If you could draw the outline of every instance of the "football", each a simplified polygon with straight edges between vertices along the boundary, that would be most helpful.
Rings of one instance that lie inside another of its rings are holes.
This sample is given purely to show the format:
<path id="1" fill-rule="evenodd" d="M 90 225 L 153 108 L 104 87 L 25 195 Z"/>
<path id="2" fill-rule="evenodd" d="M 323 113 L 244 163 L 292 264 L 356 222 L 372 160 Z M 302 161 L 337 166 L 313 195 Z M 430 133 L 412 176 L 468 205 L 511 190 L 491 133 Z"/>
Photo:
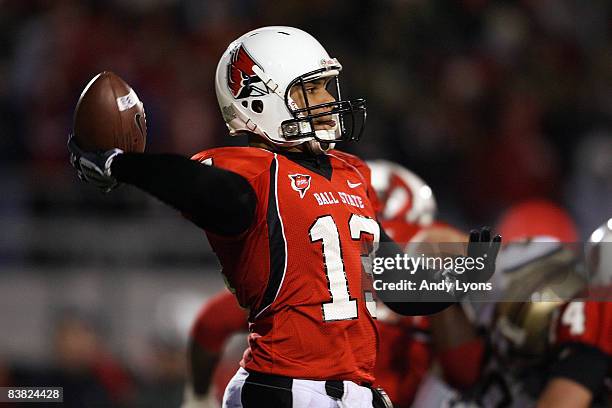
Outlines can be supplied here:
<path id="1" fill-rule="evenodd" d="M 146 144 L 146 124 L 144 106 L 132 88 L 122 79 L 112 72 L 105 71 L 98 74 L 91 79 L 84 89 L 75 108 L 73 129 L 74 137 L 78 146 L 85 151 L 95 151 L 119 148 L 127 152 L 143 152 Z"/>

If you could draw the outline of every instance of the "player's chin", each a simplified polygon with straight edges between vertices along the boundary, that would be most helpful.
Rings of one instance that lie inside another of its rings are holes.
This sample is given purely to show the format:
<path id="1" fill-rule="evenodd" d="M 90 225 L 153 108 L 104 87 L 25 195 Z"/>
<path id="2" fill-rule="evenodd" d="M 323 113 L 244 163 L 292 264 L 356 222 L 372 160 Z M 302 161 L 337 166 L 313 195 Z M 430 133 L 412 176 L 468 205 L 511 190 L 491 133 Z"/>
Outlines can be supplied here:
<path id="1" fill-rule="evenodd" d="M 334 130 L 336 129 L 336 125 L 335 121 L 331 120 L 333 121 L 327 121 L 323 123 L 317 123 L 314 125 L 314 129 L 317 130 Z"/>

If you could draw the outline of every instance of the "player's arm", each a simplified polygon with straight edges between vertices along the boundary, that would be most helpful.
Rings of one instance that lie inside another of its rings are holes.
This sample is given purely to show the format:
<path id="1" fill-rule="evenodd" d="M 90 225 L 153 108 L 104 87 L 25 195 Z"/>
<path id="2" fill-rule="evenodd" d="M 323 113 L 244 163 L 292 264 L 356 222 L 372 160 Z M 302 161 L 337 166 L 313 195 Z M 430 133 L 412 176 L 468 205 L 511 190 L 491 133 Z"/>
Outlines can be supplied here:
<path id="1" fill-rule="evenodd" d="M 103 191 L 109 191 L 120 182 L 131 184 L 145 191 L 185 214 L 197 225 L 215 234 L 230 236 L 239 234 L 247 230 L 253 222 L 256 204 L 256 195 L 249 183 L 245 178 L 233 172 L 202 164 L 179 155 L 163 154 L 123 153 L 119 148 L 104 152 L 83 152 L 71 138 L 68 145 L 71 156 L 71 162 L 76 169 L 81 179 L 94 185 Z"/>
<path id="2" fill-rule="evenodd" d="M 586 388 L 579 384 L 571 380 L 563 378 L 557 378 L 549 382 L 538 402 L 537 407 L 540 408 L 587 408 L 591 405 L 592 396 L 591 392 Z"/>
<path id="3" fill-rule="evenodd" d="M 599 349 L 590 345 L 578 343 L 568 343 L 559 350 L 557 359 L 550 369 L 549 381 L 538 401 L 538 408 L 561 407 L 571 407 L 576 408 L 589 407 L 594 396 L 602 391 L 611 360 L 610 356 Z"/>
<path id="4" fill-rule="evenodd" d="M 395 302 L 389 301 L 383 296 L 379 295 L 384 304 L 395 312 L 405 316 L 422 316 L 429 315 L 440 312 L 453 304 L 454 299 L 449 298 L 447 301 L 433 302 L 417 301 Z M 375 256 L 386 258 L 394 258 L 399 255 L 403 255 L 404 253 L 397 243 L 391 239 L 381 225 L 380 230 L 380 244 Z M 386 270 L 384 274 L 397 275 L 401 274 L 401 276 L 393 277 L 392 280 L 397 281 L 401 279 L 414 279 L 417 274 L 413 275 L 402 273 L 402 271 Z"/>
<path id="5" fill-rule="evenodd" d="M 384 279 L 388 282 L 401 282 L 402 280 L 414 282 L 415 287 L 419 287 L 424 275 L 430 283 L 435 283 L 450 279 L 465 280 L 472 282 L 485 282 L 489 280 L 495 269 L 495 262 L 501 243 L 501 236 L 491 237 L 491 232 L 489 228 L 485 227 L 479 231 L 471 230 L 467 250 L 467 256 L 474 259 L 479 258 L 485 259 L 484 268 L 469 276 L 467 273 L 460 275 L 455 274 L 451 271 L 438 271 L 434 274 L 426 270 L 418 270 L 413 273 L 408 273 L 404 270 L 386 269 L 383 273 Z M 413 291 L 410 298 L 400 302 L 387 298 L 386 293 L 379 292 L 379 298 L 393 311 L 404 316 L 431 315 L 442 311 L 461 299 L 467 293 L 457 294 L 450 292 L 439 291 L 434 294 L 429 293 L 425 299 L 425 293 L 418 291 Z M 380 244 L 375 256 L 385 258 L 403 257 L 404 252 L 385 232 L 381 226 Z M 435 296 L 435 301 L 430 300 Z"/>
<path id="6" fill-rule="evenodd" d="M 584 301 L 573 301 L 564 305 L 553 321 L 552 339 L 556 347 L 556 355 L 549 368 L 548 383 L 540 397 L 538 407 L 560 406 L 585 407 L 590 406 L 592 400 L 604 391 L 606 377 L 612 361 L 608 346 L 610 339 L 606 335 L 610 321 L 607 312 L 608 304 L 604 303 Z"/>
<path id="7" fill-rule="evenodd" d="M 436 351 L 441 352 L 456 348 L 464 344 L 472 341 L 478 338 L 476 330 L 465 314 L 460 304 L 455 304 L 443 312 L 430 318 L 432 337 L 432 342 Z"/>
<path id="8" fill-rule="evenodd" d="M 404 355 L 406 368 L 400 377 L 395 397 L 398 403 L 402 402 L 402 406 L 411 404 L 423 380 L 429 371 L 431 367 L 433 356 L 428 334 L 421 331 L 420 336 L 415 336 L 406 346 Z M 413 325 L 413 330 L 416 329 Z"/>
<path id="9" fill-rule="evenodd" d="M 431 316 L 430 321 L 433 347 L 440 363 L 445 380 L 454 387 L 460 389 L 466 389 L 474 386 L 480 377 L 484 353 L 484 341 L 478 334 L 474 326 L 467 317 L 460 303 L 457 303 L 438 314 Z"/>
<path id="10" fill-rule="evenodd" d="M 187 214 L 194 223 L 207 230 L 220 235 L 235 235 L 247 230 L 253 221 L 256 204 L 256 196 L 253 189 L 245 178 L 233 172 L 211 166 L 206 166 L 182 156 L 165 154 L 125 154 L 117 157 L 111 167 L 111 173 L 118 181 L 131 184 L 155 196 L 167 204 Z"/>
<path id="11" fill-rule="evenodd" d="M 446 381 L 455 388 L 464 389 L 474 386 L 480 376 L 481 369 L 484 352 L 484 344 L 475 327 L 468 318 L 461 304 L 457 303 L 439 313 L 432 315 L 428 320 L 432 346 L 439 361 Z M 413 242 L 420 242 L 424 244 L 420 249 L 424 252 L 431 252 L 427 244 L 450 243 L 458 243 L 456 245 L 446 248 L 448 255 L 463 256 L 463 244 L 469 240 L 467 235 L 445 223 L 438 221 L 434 226 L 423 229 L 413 238 Z M 416 247 L 414 252 L 419 253 Z M 439 253 L 434 250 L 433 254 Z"/>

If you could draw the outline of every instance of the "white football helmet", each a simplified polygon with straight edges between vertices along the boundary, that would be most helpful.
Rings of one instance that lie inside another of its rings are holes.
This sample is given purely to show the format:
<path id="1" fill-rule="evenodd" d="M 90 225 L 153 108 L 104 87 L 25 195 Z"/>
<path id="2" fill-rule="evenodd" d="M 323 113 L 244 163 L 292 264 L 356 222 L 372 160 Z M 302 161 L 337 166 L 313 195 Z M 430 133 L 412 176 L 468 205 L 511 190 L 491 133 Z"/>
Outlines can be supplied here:
<path id="1" fill-rule="evenodd" d="M 336 59 L 331 57 L 317 40 L 304 31 L 292 27 L 272 26 L 250 31 L 231 43 L 219 61 L 216 72 L 216 94 L 223 116 L 232 136 L 245 131 L 254 133 L 277 145 L 289 148 L 312 140 L 317 145 L 323 141 L 324 150 L 328 150 L 334 142 L 342 140 L 358 140 L 365 125 L 366 108 L 364 99 L 350 100 L 341 100 L 338 78 L 342 66 Z M 336 100 L 332 102 L 310 106 L 303 83 L 329 77 L 328 90 Z M 329 130 L 315 130 L 313 119 L 329 115 L 333 116 L 336 126 Z M 306 106 L 300 109 L 290 95 L 291 88 L 296 85 L 301 86 L 304 93 Z"/>
<path id="2" fill-rule="evenodd" d="M 436 201 L 431 189 L 419 176 L 407 169 L 397 164 L 384 160 L 367 161 L 367 164 L 371 171 L 371 183 L 383 207 L 380 216 L 381 220 L 399 220 L 423 226 L 428 226 L 432 224 L 436 215 L 437 209 Z"/>
<path id="3" fill-rule="evenodd" d="M 585 246 L 585 257 L 590 286 L 605 286 L 612 285 L 612 217 L 593 232 Z"/>

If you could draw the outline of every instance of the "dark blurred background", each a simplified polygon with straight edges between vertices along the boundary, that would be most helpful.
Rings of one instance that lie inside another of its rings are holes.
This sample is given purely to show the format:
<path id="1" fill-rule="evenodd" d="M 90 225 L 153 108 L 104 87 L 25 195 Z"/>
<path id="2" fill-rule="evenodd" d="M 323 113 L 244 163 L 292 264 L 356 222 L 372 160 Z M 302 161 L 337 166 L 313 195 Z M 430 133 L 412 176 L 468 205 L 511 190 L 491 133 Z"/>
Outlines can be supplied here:
<path id="1" fill-rule="evenodd" d="M 258 0 L 138 0 L 128 1 L 0 0 L 0 349 L 0 383 L 44 383 L 59 381 L 81 391 L 85 399 L 167 407 L 173 404 L 159 398 L 148 399 L 159 383 L 177 390 L 170 398 L 180 398 L 184 371 L 183 350 L 190 321 L 202 300 L 223 286 L 215 259 L 202 233 L 163 205 L 128 186 L 106 196 L 79 182 L 69 165 L 65 146 L 76 101 L 85 84 L 100 70 L 113 70 L 131 84 L 145 104 L 149 131 L 147 151 L 191 154 L 210 147 L 237 142 L 228 138 L 214 95 L 214 72 L 218 59 L 231 41 L 248 30 L 265 25 L 291 25 L 312 33 L 343 66 L 343 95 L 368 99 L 368 126 L 361 142 L 340 147 L 366 159 L 385 158 L 408 167 L 430 183 L 440 207 L 440 217 L 462 228 L 493 223 L 504 209 L 523 198 L 543 197 L 559 201 L 575 216 L 583 237 L 612 215 L 612 2 L 605 0 L 454 0 L 286 1 Z"/>

